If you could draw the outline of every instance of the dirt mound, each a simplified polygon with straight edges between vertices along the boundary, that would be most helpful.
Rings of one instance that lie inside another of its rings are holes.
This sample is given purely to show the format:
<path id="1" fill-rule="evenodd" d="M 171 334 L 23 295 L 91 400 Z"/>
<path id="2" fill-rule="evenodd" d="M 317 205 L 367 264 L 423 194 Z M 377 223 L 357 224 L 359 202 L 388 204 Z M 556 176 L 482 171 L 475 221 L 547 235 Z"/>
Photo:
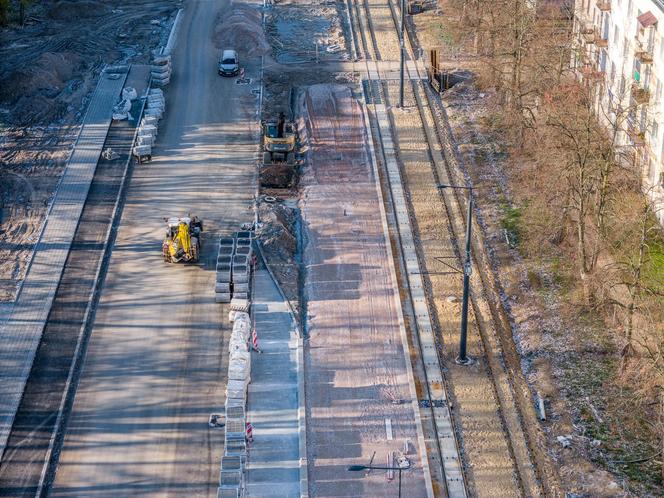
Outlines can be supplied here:
<path id="1" fill-rule="evenodd" d="M 215 30 L 213 38 L 215 45 L 219 48 L 232 48 L 237 50 L 241 55 L 251 57 L 265 55 L 270 52 L 271 48 L 266 39 L 262 26 L 261 14 L 257 9 L 243 5 L 233 5 L 229 16 L 227 13 L 220 15 Z"/>
<path id="2" fill-rule="evenodd" d="M 297 248 L 297 240 L 295 234 L 296 215 L 295 210 L 282 204 L 265 204 L 261 206 L 260 213 L 263 226 L 259 229 L 258 234 L 263 246 L 264 251 L 274 257 L 278 257 L 280 261 L 291 262 L 295 256 Z"/>
<path id="3" fill-rule="evenodd" d="M 73 18 L 93 18 L 102 16 L 110 11 L 109 7 L 102 2 L 89 1 L 83 0 L 62 0 L 53 5 L 48 11 L 48 16 L 54 19 L 61 20 L 65 20 Z"/>
<path id="4" fill-rule="evenodd" d="M 16 123 L 29 123 L 36 119 L 43 119 L 51 117 L 58 118 L 67 105 L 54 99 L 66 88 L 67 84 L 82 67 L 84 61 L 80 56 L 70 52 L 55 53 L 51 52 L 45 52 L 32 65 L 19 68 L 0 83 L 0 101 L 13 107 L 12 112 Z"/>
<path id="5" fill-rule="evenodd" d="M 46 52 L 39 57 L 32 65 L 19 68 L 1 83 L 0 98 L 4 101 L 12 103 L 21 96 L 39 93 L 49 96 L 53 96 L 60 92 L 72 77 L 77 69 L 81 67 L 83 60 L 80 56 L 69 52 L 56 53 Z"/>
<path id="6" fill-rule="evenodd" d="M 294 166 L 286 164 L 272 164 L 261 168 L 260 174 L 261 186 L 265 188 L 288 188 L 292 187 L 296 178 L 295 175 Z"/>

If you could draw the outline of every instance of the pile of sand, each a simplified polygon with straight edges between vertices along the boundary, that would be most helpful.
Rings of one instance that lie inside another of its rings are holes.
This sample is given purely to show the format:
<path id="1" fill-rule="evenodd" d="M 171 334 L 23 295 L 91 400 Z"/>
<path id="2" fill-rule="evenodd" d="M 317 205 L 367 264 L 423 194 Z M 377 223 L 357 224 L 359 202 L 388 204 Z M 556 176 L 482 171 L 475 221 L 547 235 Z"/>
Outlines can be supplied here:
<path id="1" fill-rule="evenodd" d="M 214 38 L 214 42 L 217 47 L 221 49 L 236 49 L 241 55 L 250 57 L 264 55 L 270 52 L 271 48 L 265 37 L 262 25 L 261 14 L 257 9 L 244 5 L 233 5 L 229 15 L 225 12 L 221 14 L 215 29 Z"/>

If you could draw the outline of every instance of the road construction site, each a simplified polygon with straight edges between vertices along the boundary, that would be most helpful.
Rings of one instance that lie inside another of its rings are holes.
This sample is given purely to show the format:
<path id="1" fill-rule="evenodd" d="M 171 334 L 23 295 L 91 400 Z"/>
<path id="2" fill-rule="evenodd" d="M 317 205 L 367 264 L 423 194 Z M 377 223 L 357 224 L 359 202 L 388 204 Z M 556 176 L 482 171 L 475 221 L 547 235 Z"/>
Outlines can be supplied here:
<path id="1" fill-rule="evenodd" d="M 189 1 L 177 15 L 164 99 L 166 108 L 143 164 L 130 157 L 138 122 L 113 122 L 101 142 L 117 154 L 99 160 L 48 308 L 21 370 L 26 378 L 15 393 L 16 406 L 2 405 L 7 437 L 0 462 L 0 495 L 14 496 L 392 496 L 403 488 L 405 496 L 544 496 L 549 477 L 530 392 L 524 381 L 478 225 L 474 220 L 472 286 L 468 350 L 472 365 L 456 365 L 467 192 L 435 188 L 439 184 L 466 184 L 439 95 L 431 89 L 413 25 L 407 20 L 403 106 L 399 106 L 399 2 L 350 0 L 315 5 L 296 1 L 264 6 L 253 3 Z M 252 375 L 244 403 L 253 438 L 230 475 L 221 458 L 229 452 L 229 351 L 235 334 L 219 278 L 219 239 L 242 228 L 256 229 L 257 267 L 247 289 L 261 353 L 252 352 Z M 298 129 L 297 151 L 279 166 L 289 180 L 262 188 L 261 119 L 275 119 L 279 111 L 289 115 Z M 196 215 L 204 222 L 195 263 L 165 263 L 161 252 L 164 218 Z M 236 44 L 243 72 L 235 79 L 217 75 L 219 50 Z M 139 95 L 147 95 L 147 70 L 136 65 L 124 76 Z M 391 468 L 349 472 L 352 464 Z M 138 99 L 128 114 L 140 115 Z"/>

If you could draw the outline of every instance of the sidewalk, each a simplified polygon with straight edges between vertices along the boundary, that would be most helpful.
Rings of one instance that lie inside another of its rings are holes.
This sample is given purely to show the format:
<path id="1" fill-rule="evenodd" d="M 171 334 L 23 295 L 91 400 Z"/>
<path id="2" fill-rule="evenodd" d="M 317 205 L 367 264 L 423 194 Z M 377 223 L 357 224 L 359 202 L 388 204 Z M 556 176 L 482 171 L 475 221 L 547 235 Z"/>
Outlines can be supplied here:
<path id="1" fill-rule="evenodd" d="M 262 354 L 252 353 L 251 383 L 248 392 L 247 417 L 253 426 L 254 442 L 250 443 L 247 467 L 247 495 L 253 497 L 301 497 L 300 479 L 301 475 L 300 463 L 306 466 L 306 455 L 300 455 L 300 432 L 304 433 L 304 427 L 300 428 L 299 418 L 298 371 L 302 377 L 302 362 L 298 360 L 298 345 L 299 339 L 296 326 L 287 304 L 266 269 L 261 266 L 256 270 L 253 309 L 254 321 Z M 302 467 L 302 474 L 306 479 L 306 467 Z M 305 488 L 302 492 L 306 493 L 306 481 L 303 481 Z"/>

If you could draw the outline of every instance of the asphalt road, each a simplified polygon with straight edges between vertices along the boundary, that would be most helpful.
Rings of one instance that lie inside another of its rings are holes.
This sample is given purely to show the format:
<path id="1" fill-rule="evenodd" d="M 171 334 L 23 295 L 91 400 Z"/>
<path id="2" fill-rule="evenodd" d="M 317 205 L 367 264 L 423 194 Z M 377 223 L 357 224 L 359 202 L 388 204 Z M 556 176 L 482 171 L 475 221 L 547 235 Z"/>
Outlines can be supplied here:
<path id="1" fill-rule="evenodd" d="M 94 325 L 79 388 L 74 403 L 51 496 L 216 496 L 219 463 L 223 448 L 223 433 L 208 430 L 207 416 L 223 407 L 225 383 L 225 347 L 222 328 L 222 307 L 214 302 L 213 293 L 216 241 L 221 233 L 236 229 L 239 223 L 253 219 L 252 202 L 258 131 L 256 121 L 257 97 L 250 92 L 254 85 L 236 85 L 233 79 L 223 79 L 216 75 L 217 48 L 212 43 L 213 24 L 220 10 L 228 7 L 228 2 L 205 1 L 187 2 L 173 59 L 174 75 L 167 93 L 167 112 L 161 125 L 153 162 L 135 168 Z M 204 219 L 202 262 L 198 266 L 168 265 L 161 260 L 161 240 L 164 228 L 162 217 L 184 215 L 190 212 Z M 245 61 L 248 77 L 258 75 L 259 61 Z"/>

